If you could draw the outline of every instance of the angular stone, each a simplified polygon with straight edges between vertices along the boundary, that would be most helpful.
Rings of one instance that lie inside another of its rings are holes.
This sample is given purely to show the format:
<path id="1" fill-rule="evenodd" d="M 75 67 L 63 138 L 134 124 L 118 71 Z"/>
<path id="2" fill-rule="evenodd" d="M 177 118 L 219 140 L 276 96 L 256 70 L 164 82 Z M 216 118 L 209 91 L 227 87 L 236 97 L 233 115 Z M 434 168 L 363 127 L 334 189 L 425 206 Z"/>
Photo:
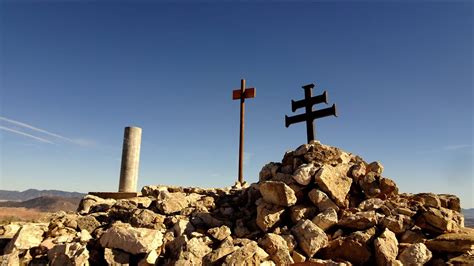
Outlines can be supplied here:
<path id="1" fill-rule="evenodd" d="M 217 240 L 221 241 L 225 239 L 229 236 L 231 235 L 231 230 L 228 226 L 224 225 L 220 227 L 217 227 L 211 228 L 206 232 L 210 235 Z"/>
<path id="2" fill-rule="evenodd" d="M 382 225 L 387 228 L 389 229 L 396 234 L 399 234 L 404 232 L 413 226 L 413 222 L 410 217 L 404 215 L 398 214 L 400 215 L 390 216 L 385 216 L 382 220 Z"/>
<path id="3" fill-rule="evenodd" d="M 90 216 L 79 216 L 79 218 L 77 220 L 77 225 L 80 230 L 86 230 L 90 233 L 93 233 L 96 228 L 100 226 L 100 224 L 94 217 Z"/>
<path id="4" fill-rule="evenodd" d="M 160 231 L 151 229 L 143 228 L 135 228 L 130 226 L 129 224 L 115 223 L 108 229 L 104 232 L 100 238 L 100 244 L 105 248 L 117 248 L 132 254 L 148 253 L 152 250 L 156 249 L 162 245 L 163 241 L 163 235 Z"/>
<path id="5" fill-rule="evenodd" d="M 351 262 L 355 265 L 363 265 L 369 261 L 371 257 L 371 253 L 369 249 L 365 243 L 361 243 L 352 238 L 346 237 L 340 237 L 329 242 L 328 246 L 322 249 L 319 254 L 322 258 L 327 259 L 339 259 Z"/>
<path id="6" fill-rule="evenodd" d="M 258 246 L 256 242 L 250 241 L 226 257 L 225 262 L 221 265 L 259 265 L 262 261 L 266 260 L 269 256 L 265 251 Z"/>
<path id="7" fill-rule="evenodd" d="M 283 182 L 275 181 L 267 181 L 260 184 L 260 192 L 265 202 L 273 204 L 280 206 L 291 206 L 295 204 L 297 200 L 295 193 L 292 189 Z"/>
<path id="8" fill-rule="evenodd" d="M 339 208 L 325 193 L 320 190 L 316 189 L 312 189 L 308 194 L 308 196 L 310 200 L 314 205 L 318 207 L 319 211 L 324 211 L 329 208 L 332 208 L 336 210 L 336 211 L 340 209 Z"/>
<path id="9" fill-rule="evenodd" d="M 399 258 L 398 258 L 403 264 L 404 265 L 422 265 L 426 263 L 431 259 L 432 255 L 431 251 L 422 243 L 416 243 L 407 247 L 399 254 Z"/>
<path id="10" fill-rule="evenodd" d="M 48 251 L 48 258 L 51 266 L 74 265 L 89 265 L 89 252 L 85 246 L 78 243 L 67 243 L 65 244 L 57 245 Z"/>
<path id="11" fill-rule="evenodd" d="M 372 172 L 380 176 L 381 175 L 382 175 L 384 168 L 382 164 L 380 162 L 376 161 L 371 163 L 367 166 L 367 170 L 366 171 L 367 173 Z"/>
<path id="12" fill-rule="evenodd" d="M 309 257 L 311 257 L 322 248 L 328 244 L 328 238 L 324 231 L 309 220 L 302 220 L 299 222 L 291 230 L 297 241 L 299 246 L 305 253 Z"/>
<path id="13" fill-rule="evenodd" d="M 416 224 L 423 229 L 432 232 L 437 233 L 441 233 L 452 232 L 457 231 L 460 227 L 460 221 L 455 221 L 455 212 L 449 209 L 441 207 L 439 209 L 430 207 L 426 211 L 422 213 L 422 216 L 417 219 Z"/>
<path id="14" fill-rule="evenodd" d="M 186 197 L 186 194 L 180 192 L 168 193 L 164 192 L 166 193 L 162 193 L 162 199 L 157 201 L 157 208 L 165 214 L 171 214 L 179 212 L 190 205 Z"/>
<path id="15" fill-rule="evenodd" d="M 346 212 L 340 220 L 339 219 L 338 225 L 344 227 L 359 230 L 363 230 L 373 226 L 377 223 L 377 219 L 376 214 L 374 211 L 366 211 L 364 212 L 358 212 L 354 214 Z"/>
<path id="16" fill-rule="evenodd" d="M 418 193 L 420 194 L 416 194 L 414 198 L 419 201 L 426 207 L 430 207 L 437 208 L 441 207 L 441 202 L 439 198 L 436 194 L 432 193 Z"/>
<path id="17" fill-rule="evenodd" d="M 385 201 L 379 198 L 370 198 L 361 202 L 358 207 L 363 211 L 364 211 L 376 210 L 380 208 L 384 205 Z"/>
<path id="18" fill-rule="evenodd" d="M 423 243 L 426 238 L 426 237 L 420 229 L 418 228 L 419 229 L 415 229 L 407 230 L 401 235 L 400 240 L 401 243 L 411 243 L 409 244 L 418 243 Z"/>
<path id="19" fill-rule="evenodd" d="M 449 233 L 440 235 L 433 239 L 427 241 L 426 244 L 430 250 L 437 252 L 446 253 L 460 253 L 474 250 L 474 229 L 472 229 L 466 233 Z"/>
<path id="20" fill-rule="evenodd" d="M 325 165 L 316 172 L 315 176 L 316 182 L 322 191 L 323 191 L 340 207 L 348 207 L 348 201 L 346 201 L 346 197 L 350 189 L 352 183 L 352 179 L 346 176 L 348 170 L 346 166 L 338 166 L 336 167 Z"/>
<path id="21" fill-rule="evenodd" d="M 449 259 L 450 260 L 446 263 L 449 265 L 474 265 L 474 254 L 470 253 L 466 253 L 459 256 Z"/>
<path id="22" fill-rule="evenodd" d="M 442 207 L 450 209 L 457 212 L 461 212 L 461 210 L 460 201 L 458 197 L 454 195 L 444 194 L 439 194 L 438 196 L 440 200 L 441 204 Z"/>
<path id="23" fill-rule="evenodd" d="M 336 210 L 333 209 L 333 208 L 329 208 L 324 211 L 320 213 L 312 219 L 312 222 L 320 228 L 325 231 L 332 227 L 334 225 L 338 223 L 338 218 Z"/>
<path id="24" fill-rule="evenodd" d="M 287 243 L 284 238 L 279 235 L 271 233 L 267 233 L 259 242 L 259 245 L 269 254 L 271 259 L 278 265 L 286 265 L 294 263 L 294 261 L 290 254 L 290 251 L 288 247 Z"/>
<path id="25" fill-rule="evenodd" d="M 172 232 L 174 232 L 176 238 L 177 237 L 184 235 L 188 235 L 195 231 L 195 228 L 190 221 L 184 218 L 183 219 L 179 219 L 174 225 L 172 229 Z"/>
<path id="26" fill-rule="evenodd" d="M 296 223 L 303 219 L 310 219 L 316 215 L 317 211 L 316 207 L 314 206 L 299 205 L 295 205 L 291 207 L 290 208 L 290 217 L 293 223 L 297 224 Z"/>
<path id="27" fill-rule="evenodd" d="M 19 224 L 13 223 L 1 226 L 0 227 L 1 230 L 0 239 L 9 239 L 13 238 L 16 234 L 21 228 L 21 225 Z"/>
<path id="28" fill-rule="evenodd" d="M 304 164 L 299 166 L 296 170 L 292 177 L 298 184 L 306 186 L 307 185 L 311 182 L 313 175 L 316 173 L 317 169 L 312 163 L 308 164 Z"/>
<path id="29" fill-rule="evenodd" d="M 86 195 L 81 201 L 79 205 L 78 210 L 79 214 L 85 214 L 89 213 L 93 208 L 95 212 L 105 211 L 109 209 L 110 207 L 116 203 L 116 200 L 112 199 L 104 199 L 96 196 L 90 195 Z"/>
<path id="30" fill-rule="evenodd" d="M 128 253 L 115 249 L 105 248 L 104 251 L 104 258 L 108 265 L 112 265 L 116 266 L 123 265 L 129 265 L 130 260 L 130 256 Z"/>
<path id="31" fill-rule="evenodd" d="M 396 260 L 398 253 L 398 241 L 394 233 L 389 230 L 390 229 L 385 229 L 382 233 L 374 242 L 375 255 L 376 261 L 378 266 L 388 265 L 391 261 Z"/>
<path id="32" fill-rule="evenodd" d="M 286 210 L 282 207 L 263 202 L 257 206 L 257 212 L 256 223 L 261 230 L 265 232 L 267 231 L 275 225 L 280 221 L 280 217 L 283 213 Z"/>
<path id="33" fill-rule="evenodd" d="M 278 170 L 281 166 L 281 164 L 272 162 L 266 164 L 261 170 L 259 174 L 259 181 L 266 181 L 272 179 L 276 174 Z"/>
<path id="34" fill-rule="evenodd" d="M 146 209 L 135 209 L 132 213 L 132 214 L 130 218 L 130 224 L 135 227 L 140 227 L 154 229 L 166 229 L 166 226 L 163 224 L 166 216 L 158 214 L 150 210 Z"/>
<path id="35" fill-rule="evenodd" d="M 43 224 L 39 223 L 40 224 L 31 223 L 33 224 L 25 224 L 21 227 L 13 238 L 5 248 L 4 251 L 5 254 L 11 253 L 14 250 L 27 250 L 33 247 L 39 246 L 43 239 L 43 235 L 47 228 L 47 224 Z"/>

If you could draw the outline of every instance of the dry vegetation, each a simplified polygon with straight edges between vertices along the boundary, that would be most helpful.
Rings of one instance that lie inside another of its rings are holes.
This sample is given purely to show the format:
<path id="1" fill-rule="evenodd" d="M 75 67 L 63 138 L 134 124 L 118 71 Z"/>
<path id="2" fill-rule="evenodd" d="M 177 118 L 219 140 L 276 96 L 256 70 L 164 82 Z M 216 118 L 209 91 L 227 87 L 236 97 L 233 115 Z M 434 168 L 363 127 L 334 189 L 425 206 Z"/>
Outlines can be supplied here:
<path id="1" fill-rule="evenodd" d="M 50 213 L 41 211 L 34 209 L 21 208 L 11 207 L 0 207 L 0 225 L 5 224 L 16 221 L 30 222 L 37 221 L 43 221 L 48 219 Z"/>

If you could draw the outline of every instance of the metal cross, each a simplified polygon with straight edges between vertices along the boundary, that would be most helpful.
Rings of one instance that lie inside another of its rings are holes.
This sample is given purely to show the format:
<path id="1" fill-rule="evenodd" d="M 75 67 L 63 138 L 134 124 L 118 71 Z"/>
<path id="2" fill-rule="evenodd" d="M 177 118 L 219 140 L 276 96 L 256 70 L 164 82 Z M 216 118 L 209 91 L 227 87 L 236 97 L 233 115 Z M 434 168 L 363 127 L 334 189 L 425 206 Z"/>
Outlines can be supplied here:
<path id="1" fill-rule="evenodd" d="M 254 98 L 256 94 L 256 88 L 245 88 L 245 79 L 241 79 L 241 88 L 233 91 L 233 95 L 232 93 L 233 100 L 240 100 L 240 132 L 239 155 L 238 177 L 238 181 L 242 184 L 243 182 L 243 164 L 244 142 L 244 131 L 245 99 L 248 98 Z"/>
<path id="2" fill-rule="evenodd" d="M 306 121 L 307 131 L 307 140 L 309 144 L 314 139 L 314 120 L 317 119 L 328 116 L 333 115 L 337 117 L 336 105 L 334 103 L 331 107 L 319 110 L 313 111 L 313 105 L 321 103 L 325 103 L 328 104 L 327 97 L 327 92 L 325 91 L 320 95 L 312 97 L 312 90 L 315 85 L 313 84 L 309 84 L 302 87 L 305 92 L 305 97 L 303 100 L 295 101 L 292 100 L 292 112 L 294 112 L 300 108 L 305 107 L 305 113 L 289 117 L 285 115 L 285 124 L 287 128 L 292 124 L 301 122 Z"/>

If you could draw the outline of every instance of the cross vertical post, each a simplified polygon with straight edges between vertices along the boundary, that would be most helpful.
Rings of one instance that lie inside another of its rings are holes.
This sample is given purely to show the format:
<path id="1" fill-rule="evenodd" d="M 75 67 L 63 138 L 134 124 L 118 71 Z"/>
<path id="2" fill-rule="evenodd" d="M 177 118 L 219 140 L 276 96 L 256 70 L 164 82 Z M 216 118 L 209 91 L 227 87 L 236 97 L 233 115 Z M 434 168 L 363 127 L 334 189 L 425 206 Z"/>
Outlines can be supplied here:
<path id="1" fill-rule="evenodd" d="M 233 100 L 240 99 L 240 124 L 239 147 L 239 153 L 238 176 L 238 181 L 241 185 L 243 182 L 243 177 L 244 143 L 244 132 L 245 110 L 245 98 L 255 98 L 255 88 L 245 88 L 246 84 L 245 79 L 241 79 L 241 86 L 239 90 L 233 90 Z"/>
<path id="2" fill-rule="evenodd" d="M 308 85 L 303 86 L 303 87 L 305 94 L 305 108 L 306 114 L 308 114 L 312 113 L 313 108 L 311 107 L 313 106 L 310 102 L 310 100 L 312 96 L 312 88 L 315 86 L 312 84 Z M 314 141 L 314 124 L 313 120 L 308 117 L 307 117 L 306 121 L 307 131 L 307 142 L 310 143 L 313 139 Z"/>

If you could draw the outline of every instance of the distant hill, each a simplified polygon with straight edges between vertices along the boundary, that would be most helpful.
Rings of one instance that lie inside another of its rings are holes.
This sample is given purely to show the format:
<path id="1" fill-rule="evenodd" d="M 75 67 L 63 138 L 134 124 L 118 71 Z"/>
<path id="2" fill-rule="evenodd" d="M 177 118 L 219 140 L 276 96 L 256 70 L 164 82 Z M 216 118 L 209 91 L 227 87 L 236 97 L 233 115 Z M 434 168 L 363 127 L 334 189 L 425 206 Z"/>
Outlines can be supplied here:
<path id="1" fill-rule="evenodd" d="M 30 189 L 23 191 L 16 191 L 0 190 L 0 201 L 25 201 L 41 197 L 50 197 L 71 198 L 82 198 L 86 194 L 75 192 L 69 192 L 57 190 L 43 190 Z"/>
<path id="2" fill-rule="evenodd" d="M 465 226 L 468 227 L 474 228 L 474 208 L 470 208 L 472 209 L 462 209 L 462 213 L 464 214 L 465 222 Z"/>
<path id="3" fill-rule="evenodd" d="M 8 201 L 0 202 L 0 207 L 19 208 L 33 209 L 38 210 L 44 212 L 67 211 L 75 211 L 77 208 L 82 197 L 71 198 L 73 197 L 59 197 L 43 196 L 45 197 L 40 197 L 21 202 L 19 201 Z"/>

